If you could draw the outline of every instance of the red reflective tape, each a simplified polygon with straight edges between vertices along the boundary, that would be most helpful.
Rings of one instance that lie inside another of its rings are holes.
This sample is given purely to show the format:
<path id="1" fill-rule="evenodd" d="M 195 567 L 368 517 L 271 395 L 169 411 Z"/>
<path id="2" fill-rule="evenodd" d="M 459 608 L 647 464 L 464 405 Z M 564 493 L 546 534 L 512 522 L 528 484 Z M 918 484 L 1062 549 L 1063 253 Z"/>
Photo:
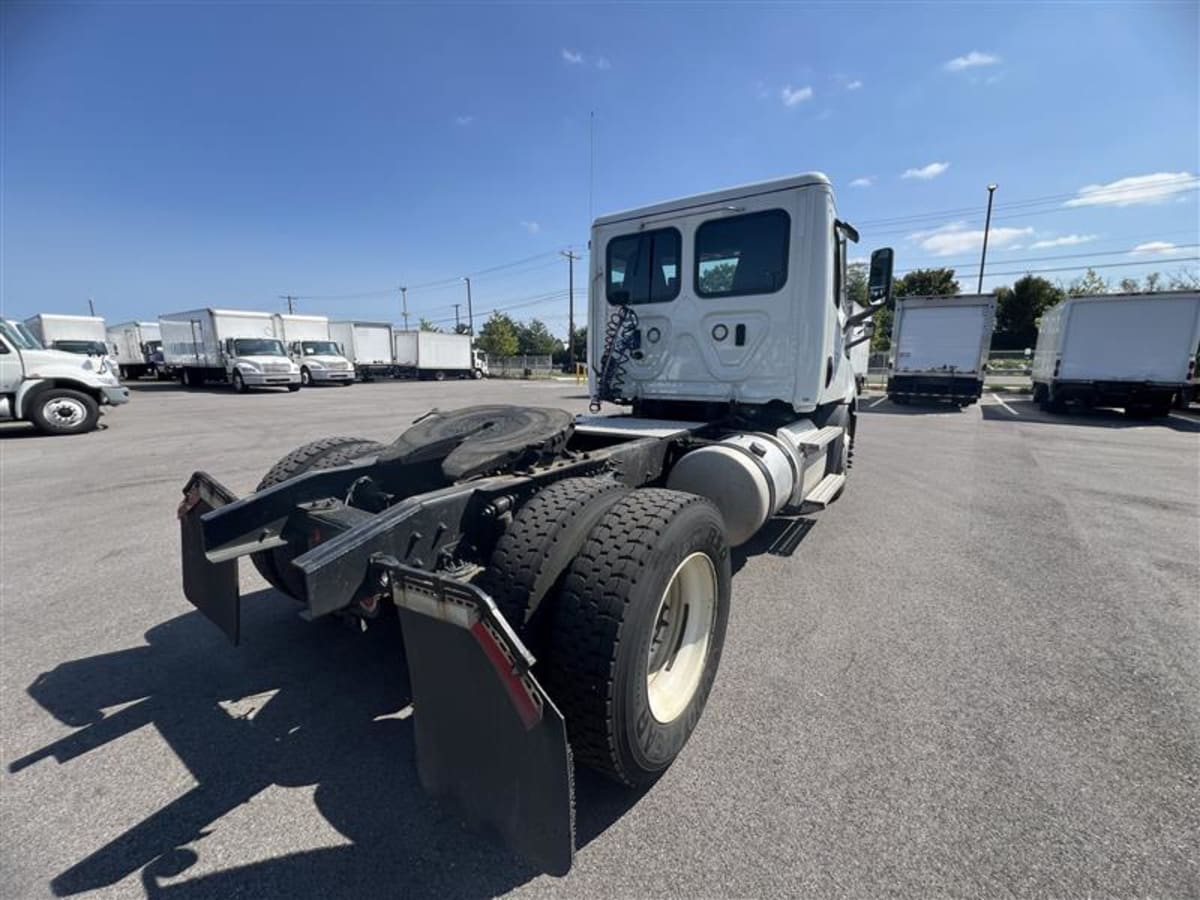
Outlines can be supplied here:
<path id="1" fill-rule="evenodd" d="M 530 729 L 540 721 L 541 717 L 540 711 L 528 694 L 521 678 L 513 672 L 511 664 L 481 619 L 471 626 L 470 630 L 497 672 L 526 729 Z"/>

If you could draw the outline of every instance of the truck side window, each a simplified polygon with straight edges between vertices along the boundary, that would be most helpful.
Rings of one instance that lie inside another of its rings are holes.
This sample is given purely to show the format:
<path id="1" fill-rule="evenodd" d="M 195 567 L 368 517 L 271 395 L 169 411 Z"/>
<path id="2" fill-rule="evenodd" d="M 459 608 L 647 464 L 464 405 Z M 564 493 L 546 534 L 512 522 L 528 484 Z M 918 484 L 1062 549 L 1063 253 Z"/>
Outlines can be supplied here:
<path id="1" fill-rule="evenodd" d="M 7 344 L 4 340 L 0 340 L 0 355 L 5 355 L 11 353 Z"/>
<path id="2" fill-rule="evenodd" d="M 666 228 L 615 237 L 608 242 L 606 253 L 606 296 L 609 304 L 640 304 L 674 301 L 680 290 L 680 258 L 682 242 L 680 232 L 674 228 Z"/>
<path id="3" fill-rule="evenodd" d="M 790 216 L 782 208 L 732 217 L 709 220 L 700 225 L 696 232 L 694 281 L 697 293 L 705 297 L 716 297 L 773 293 L 781 289 L 787 281 L 790 231 Z"/>

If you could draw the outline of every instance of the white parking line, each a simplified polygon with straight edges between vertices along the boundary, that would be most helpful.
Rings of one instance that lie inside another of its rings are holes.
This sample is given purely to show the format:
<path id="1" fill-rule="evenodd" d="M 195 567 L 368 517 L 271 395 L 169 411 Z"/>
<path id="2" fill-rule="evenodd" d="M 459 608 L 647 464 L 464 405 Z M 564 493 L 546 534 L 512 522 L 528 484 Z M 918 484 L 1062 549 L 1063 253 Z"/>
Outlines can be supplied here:
<path id="1" fill-rule="evenodd" d="M 888 398 L 884 395 L 879 398 L 869 405 L 868 408 L 873 408 L 877 406 L 883 402 Z"/>
<path id="2" fill-rule="evenodd" d="M 992 393 L 993 399 L 1003 407 L 1008 412 L 1014 416 L 1020 415 L 1000 398 L 996 393 Z"/>

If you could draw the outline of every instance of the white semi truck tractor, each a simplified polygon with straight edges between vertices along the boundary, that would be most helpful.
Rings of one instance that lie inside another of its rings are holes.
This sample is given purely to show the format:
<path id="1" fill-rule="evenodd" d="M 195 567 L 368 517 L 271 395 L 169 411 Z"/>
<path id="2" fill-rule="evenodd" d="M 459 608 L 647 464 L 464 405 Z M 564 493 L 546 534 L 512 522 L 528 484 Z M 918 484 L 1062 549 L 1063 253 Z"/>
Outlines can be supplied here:
<path id="1" fill-rule="evenodd" d="M 277 335 L 274 317 L 270 313 L 240 310 L 205 308 L 159 316 L 165 366 L 177 374 L 184 387 L 196 387 L 208 382 L 229 383 L 239 393 L 261 387 L 283 387 L 296 392 L 301 388 L 301 368 L 289 358 L 282 342 Z"/>
<path id="2" fill-rule="evenodd" d="M 300 367 L 301 383 L 305 386 L 316 384 L 352 384 L 355 378 L 354 366 L 341 352 L 339 347 L 331 338 L 328 318 L 323 316 L 291 314 L 275 314 L 276 334 L 284 343 L 290 358 Z"/>
<path id="3" fill-rule="evenodd" d="M 95 429 L 99 423 L 102 407 L 123 405 L 130 400 L 129 390 L 120 384 L 116 371 L 107 357 L 44 349 L 30 329 L 13 320 L 0 320 L 0 420 L 29 421 L 43 434 L 58 435 L 83 433 Z"/>
<path id="4" fill-rule="evenodd" d="M 769 519 L 825 508 L 845 487 L 856 428 L 856 390 L 845 337 L 891 295 L 892 251 L 872 254 L 869 308 L 850 316 L 844 303 L 846 243 L 859 237 L 836 213 L 832 188 L 823 174 L 807 174 L 657 204 L 602 217 L 592 227 L 589 272 L 589 364 L 593 414 L 573 416 L 559 409 L 493 405 L 426 414 L 388 445 L 357 437 L 321 437 L 281 459 L 243 500 L 202 471 L 185 483 L 180 509 L 184 594 L 234 641 L 240 639 L 239 557 L 248 555 L 262 576 L 312 618 L 335 614 L 362 628 L 384 615 L 399 615 L 411 683 L 417 767 L 424 788 L 452 802 L 544 870 L 562 875 L 574 854 L 574 761 L 635 789 L 653 784 L 680 754 L 703 711 L 717 673 L 731 609 L 731 549 L 748 542 Z"/>

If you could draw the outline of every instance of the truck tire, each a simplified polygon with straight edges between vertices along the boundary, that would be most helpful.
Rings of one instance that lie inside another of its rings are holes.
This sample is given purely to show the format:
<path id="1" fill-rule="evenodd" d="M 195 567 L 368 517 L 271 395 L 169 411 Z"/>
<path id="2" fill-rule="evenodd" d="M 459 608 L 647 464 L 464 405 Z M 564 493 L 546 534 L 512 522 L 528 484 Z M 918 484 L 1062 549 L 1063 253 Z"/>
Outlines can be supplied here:
<path id="1" fill-rule="evenodd" d="M 433 380 L 440 382 L 444 381 L 446 376 L 444 372 L 438 369 L 433 375 Z"/>
<path id="2" fill-rule="evenodd" d="M 852 463 L 854 434 L 856 429 L 856 414 L 847 403 L 837 406 L 823 424 L 827 425 L 842 426 L 843 434 L 829 444 L 826 469 L 826 473 L 846 474 Z"/>
<path id="3" fill-rule="evenodd" d="M 475 380 L 481 380 L 484 376 L 482 370 L 478 368 L 472 369 L 472 378 Z"/>
<path id="4" fill-rule="evenodd" d="M 37 429 L 47 435 L 81 434 L 94 430 L 99 422 L 99 407 L 95 399 L 85 393 L 64 388 L 50 388 L 39 392 L 30 399 L 29 417 Z"/>
<path id="5" fill-rule="evenodd" d="M 700 718 L 717 672 L 728 618 L 730 591 L 730 554 L 720 513 L 710 501 L 695 495 L 660 489 L 633 490 L 613 505 L 594 528 L 567 573 L 551 619 L 545 683 L 564 716 L 575 760 L 629 786 L 644 787 L 654 782 L 679 754 Z"/>
<path id="6" fill-rule="evenodd" d="M 301 386 L 306 387 L 311 386 L 312 380 L 310 370 L 306 366 L 301 368 Z"/>
<path id="7" fill-rule="evenodd" d="M 491 595 L 500 611 L 516 632 L 539 655 L 550 605 L 543 602 L 553 594 L 575 556 L 580 552 L 591 530 L 614 504 L 629 493 L 630 489 L 613 479 L 580 477 L 562 480 L 542 490 L 520 507 L 513 521 L 497 543 L 480 586 Z"/>
<path id="8" fill-rule="evenodd" d="M 288 384 L 287 388 L 289 392 L 297 392 L 301 390 L 303 384 L 297 383 L 293 384 Z"/>
<path id="9" fill-rule="evenodd" d="M 330 437 L 301 446 L 277 462 L 264 476 L 255 488 L 256 492 L 280 483 L 307 471 L 344 465 L 364 456 L 375 454 L 382 450 L 384 445 L 363 438 L 343 437 Z M 294 547 L 282 547 L 251 554 L 251 561 L 262 577 L 277 590 L 303 603 L 306 599 L 303 581 L 290 565 L 291 560 L 305 552 Z"/>
<path id="10" fill-rule="evenodd" d="M 248 388 L 241 373 L 237 371 L 233 372 L 232 384 L 236 393 L 243 394 L 248 392 Z"/>

